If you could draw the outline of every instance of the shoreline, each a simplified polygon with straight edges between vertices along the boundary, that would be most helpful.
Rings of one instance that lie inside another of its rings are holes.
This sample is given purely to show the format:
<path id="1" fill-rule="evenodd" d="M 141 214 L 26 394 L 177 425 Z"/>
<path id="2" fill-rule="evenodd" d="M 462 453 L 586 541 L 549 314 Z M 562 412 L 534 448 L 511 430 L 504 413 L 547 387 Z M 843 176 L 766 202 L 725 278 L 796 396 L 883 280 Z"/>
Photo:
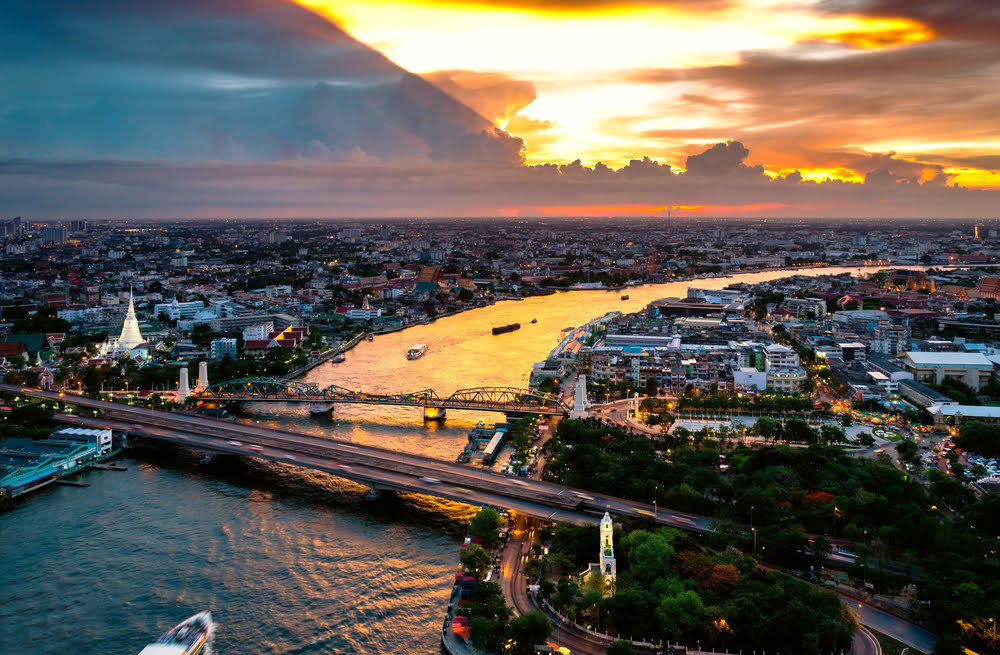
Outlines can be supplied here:
<path id="1" fill-rule="evenodd" d="M 698 276 L 672 279 L 659 282 L 647 282 L 615 289 L 610 287 L 594 288 L 580 288 L 552 289 L 550 293 L 540 293 L 527 296 L 507 297 L 491 299 L 486 303 L 445 312 L 428 319 L 382 330 L 366 330 L 345 343 L 350 344 L 337 350 L 333 349 L 326 351 L 316 360 L 285 376 L 289 380 L 295 380 L 336 356 L 350 351 L 369 335 L 375 336 L 404 331 L 409 328 L 433 323 L 440 319 L 446 318 L 479 309 L 484 309 L 505 302 L 521 302 L 529 298 L 581 291 L 599 291 L 616 293 L 624 288 L 639 289 L 645 287 L 688 282 L 699 280 L 723 280 L 739 275 L 749 275 L 761 273 L 810 270 L 855 268 L 847 265 L 823 264 L 825 265 L 806 265 L 740 270 L 718 275 Z M 856 266 L 859 270 L 866 269 L 874 269 L 879 270 L 893 266 L 893 263 Z M 896 268 L 917 268 L 924 270 L 935 266 L 926 265 L 899 264 Z M 963 268 L 960 266 L 940 266 L 940 268 Z"/>

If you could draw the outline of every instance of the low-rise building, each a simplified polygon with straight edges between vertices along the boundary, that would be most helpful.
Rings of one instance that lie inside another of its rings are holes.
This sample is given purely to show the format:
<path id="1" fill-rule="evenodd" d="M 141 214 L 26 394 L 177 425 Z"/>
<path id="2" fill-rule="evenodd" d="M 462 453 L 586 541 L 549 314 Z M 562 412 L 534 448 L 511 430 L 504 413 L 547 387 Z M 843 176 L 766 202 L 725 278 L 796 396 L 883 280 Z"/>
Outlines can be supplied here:
<path id="1" fill-rule="evenodd" d="M 993 375 L 994 369 L 992 362 L 980 353 L 908 351 L 902 357 L 903 366 L 914 375 L 915 380 L 940 384 L 946 379 L 958 380 L 979 391 L 984 383 Z"/>
<path id="2" fill-rule="evenodd" d="M 768 385 L 768 374 L 755 368 L 749 367 L 734 368 L 732 372 L 734 390 L 739 391 L 750 391 L 755 390 L 762 391 L 766 389 Z"/>
<path id="3" fill-rule="evenodd" d="M 785 367 L 768 369 L 766 372 L 767 384 L 767 388 L 776 391 L 792 393 L 801 391 L 803 385 L 808 378 L 806 371 L 800 367 L 796 366 L 794 367 Z"/>
<path id="4" fill-rule="evenodd" d="M 52 433 L 46 440 L 34 440 L 20 437 L 8 438 L 0 441 L 0 487 L 7 495 L 16 496 L 49 484 L 62 476 L 87 467 L 109 454 L 112 448 L 112 431 L 108 429 L 74 428 L 64 428 Z"/>
<path id="5" fill-rule="evenodd" d="M 797 353 L 789 346 L 781 344 L 770 344 L 764 347 L 765 369 L 769 370 L 773 368 L 793 368 L 799 366 L 799 358 Z"/>
<path id="6" fill-rule="evenodd" d="M 959 425 L 965 420 L 971 420 L 991 424 L 1000 424 L 1000 407 L 994 406 L 975 406 L 954 404 L 936 404 L 927 408 L 934 419 L 935 426 L 941 428 L 948 424 Z"/>

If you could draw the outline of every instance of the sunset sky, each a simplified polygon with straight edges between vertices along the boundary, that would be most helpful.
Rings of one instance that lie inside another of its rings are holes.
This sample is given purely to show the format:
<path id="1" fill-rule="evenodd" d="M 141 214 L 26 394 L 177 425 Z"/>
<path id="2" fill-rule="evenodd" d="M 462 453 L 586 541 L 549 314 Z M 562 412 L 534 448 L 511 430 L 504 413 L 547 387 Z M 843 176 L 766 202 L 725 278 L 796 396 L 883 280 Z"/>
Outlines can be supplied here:
<path id="1" fill-rule="evenodd" d="M 363 216 L 703 214 L 733 216 L 997 216 L 1000 206 L 1000 3 L 981 0 L 450 0 L 158 0 L 142 3 L 120 0 L 36 2 L 8 0 L 0 8 L 0 213 L 46 216 Z"/>

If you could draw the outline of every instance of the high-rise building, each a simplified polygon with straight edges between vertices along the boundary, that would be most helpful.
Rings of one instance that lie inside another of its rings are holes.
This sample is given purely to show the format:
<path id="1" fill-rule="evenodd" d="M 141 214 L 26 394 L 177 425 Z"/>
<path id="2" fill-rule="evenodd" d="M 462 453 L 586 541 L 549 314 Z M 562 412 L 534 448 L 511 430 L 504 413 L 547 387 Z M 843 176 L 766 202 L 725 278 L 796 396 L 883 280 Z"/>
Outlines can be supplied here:
<path id="1" fill-rule="evenodd" d="M 46 226 L 41 229 L 41 240 L 46 243 L 63 244 L 67 242 L 68 238 L 68 231 L 65 225 L 57 225 L 53 226 Z"/>

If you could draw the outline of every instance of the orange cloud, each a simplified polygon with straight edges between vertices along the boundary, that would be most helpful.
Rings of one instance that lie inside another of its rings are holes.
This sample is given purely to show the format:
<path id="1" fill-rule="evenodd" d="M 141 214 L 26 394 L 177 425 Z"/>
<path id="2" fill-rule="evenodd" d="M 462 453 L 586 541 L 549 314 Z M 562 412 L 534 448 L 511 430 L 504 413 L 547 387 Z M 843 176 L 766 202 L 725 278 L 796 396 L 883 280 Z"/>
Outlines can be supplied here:
<path id="1" fill-rule="evenodd" d="M 934 32 L 928 27 L 914 20 L 903 18 L 881 18 L 843 17 L 829 21 L 824 27 L 828 29 L 806 36 L 805 41 L 814 40 L 827 43 L 836 43 L 863 50 L 875 50 L 929 41 L 935 37 Z"/>

